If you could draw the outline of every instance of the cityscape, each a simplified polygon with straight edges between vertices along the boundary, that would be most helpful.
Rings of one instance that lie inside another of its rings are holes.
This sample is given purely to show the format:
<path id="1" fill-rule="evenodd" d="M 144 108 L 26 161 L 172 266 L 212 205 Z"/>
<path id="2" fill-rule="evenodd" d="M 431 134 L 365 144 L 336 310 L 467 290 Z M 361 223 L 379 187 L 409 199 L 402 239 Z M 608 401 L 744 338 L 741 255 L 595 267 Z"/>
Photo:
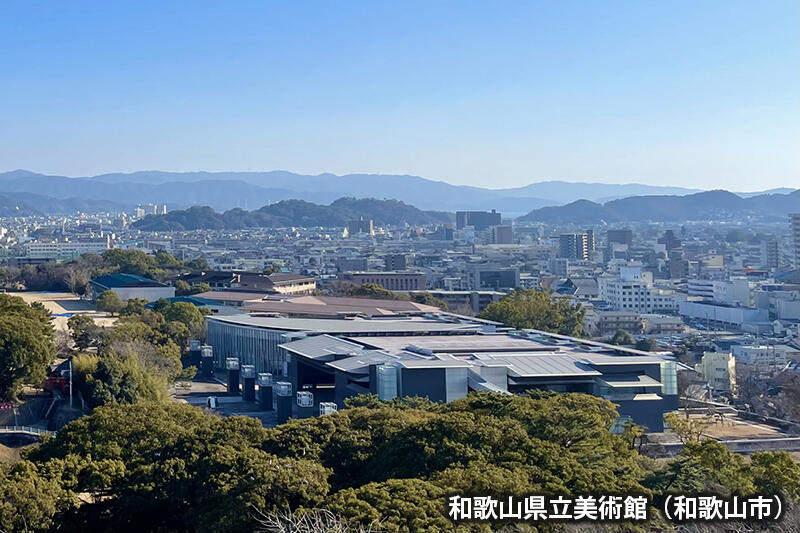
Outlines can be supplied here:
<path id="1" fill-rule="evenodd" d="M 800 532 L 800 159 L 781 143 L 797 138 L 798 79 L 784 73 L 798 64 L 783 42 L 798 43 L 800 33 L 786 24 L 798 6 L 778 1 L 762 7 L 744 3 L 695 5 L 697 21 L 677 20 L 669 7 L 578 2 L 571 6 L 485 6 L 291 5 L 174 6 L 86 5 L 86 11 L 12 3 L 0 10 L 20 20 L 6 70 L 16 81 L 48 78 L 31 66 L 41 60 L 86 118 L 84 123 L 34 90 L 9 92 L 22 109 L 47 100 L 55 132 L 71 123 L 62 147 L 41 127 L 50 117 L 7 109 L 17 133 L 0 152 L 0 533 L 73 531 L 186 533 L 256 531 L 279 533 L 598 532 Z M 709 86 L 761 73 L 771 90 L 735 87 L 706 95 Z M 767 68 L 742 51 L 725 24 L 761 53 L 776 50 Z M 134 75 L 143 76 L 121 103 L 108 90 Z M 500 57 L 472 39 L 481 30 L 511 57 Z M 210 76 L 202 88 L 191 76 L 200 70 L 230 76 L 231 84 Z M 677 77 L 709 108 L 700 114 L 683 93 Z M 553 45 L 566 27 L 586 32 L 570 44 Z M 663 127 L 630 136 L 640 121 L 663 120 Z M 741 125 L 757 115 L 765 138 Z M 644 64 L 644 56 L 660 58 L 665 73 Z M 718 80 L 706 77 L 702 61 L 716 64 Z M 545 71 L 554 85 L 545 89 L 532 74 Z M 685 37 L 688 56 L 664 32 Z M 471 81 L 459 91 L 446 83 L 465 76 Z M 649 37 L 629 23 L 635 19 L 659 36 Z M 537 120 L 549 121 L 551 132 L 539 137 Z M 105 116 L 120 122 L 121 131 L 106 130 Z M 636 84 L 612 78 L 633 71 Z M 597 81 L 574 88 L 572 76 Z M 589 105 L 606 92 L 603 111 Z M 732 125 L 736 112 L 756 114 Z M 432 36 L 446 18 L 453 27 Z M 756 111 L 742 102 L 764 99 Z M 289 28 L 310 32 L 300 40 Z"/>

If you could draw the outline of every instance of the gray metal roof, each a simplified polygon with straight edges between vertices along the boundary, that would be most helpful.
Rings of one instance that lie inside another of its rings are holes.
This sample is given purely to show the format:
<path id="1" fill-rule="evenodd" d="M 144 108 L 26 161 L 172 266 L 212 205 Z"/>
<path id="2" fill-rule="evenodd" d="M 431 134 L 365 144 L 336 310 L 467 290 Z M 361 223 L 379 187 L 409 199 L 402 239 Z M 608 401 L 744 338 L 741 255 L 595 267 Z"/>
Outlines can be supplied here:
<path id="1" fill-rule="evenodd" d="M 216 316 L 208 317 L 207 320 L 236 325 L 284 331 L 312 331 L 322 333 L 360 334 L 383 333 L 406 333 L 441 332 L 478 330 L 483 326 L 479 324 L 450 322 L 433 318 L 418 317 L 383 319 L 323 319 L 246 316 L 236 315 L 223 317 Z"/>
<path id="2" fill-rule="evenodd" d="M 344 355 L 353 354 L 361 352 L 364 348 L 360 345 L 335 337 L 328 335 L 314 335 L 282 344 L 280 346 L 294 353 L 313 359 L 327 357 L 337 355 Z"/>
<path id="3" fill-rule="evenodd" d="M 598 376 L 603 374 L 589 366 L 563 354 L 539 354 L 533 355 L 519 354 L 510 356 L 506 354 L 494 354 L 490 356 L 496 361 L 505 362 L 509 369 L 509 375 L 516 377 L 543 377 L 566 376 Z"/>

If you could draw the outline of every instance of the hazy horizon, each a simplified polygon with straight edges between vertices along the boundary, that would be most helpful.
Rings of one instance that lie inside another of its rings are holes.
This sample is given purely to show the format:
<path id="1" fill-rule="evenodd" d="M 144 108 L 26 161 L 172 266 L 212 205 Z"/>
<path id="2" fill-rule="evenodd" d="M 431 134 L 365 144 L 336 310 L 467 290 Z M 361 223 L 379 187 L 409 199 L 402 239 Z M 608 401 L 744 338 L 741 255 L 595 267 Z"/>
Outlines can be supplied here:
<path id="1" fill-rule="evenodd" d="M 263 171 L 284 169 L 303 174 L 410 174 L 457 185 L 506 188 L 542 181 L 628 183 L 742 191 L 789 187 L 800 182 L 800 72 L 799 5 L 795 2 L 645 3 L 583 2 L 576 4 L 514 2 L 500 5 L 458 2 L 385 4 L 364 2 L 284 4 L 246 1 L 229 5 L 203 0 L 184 6 L 152 1 L 79 4 L 37 4 L 13 0 L 0 4 L 0 63 L 5 79 L 0 86 L 0 165 L 48 174 L 82 176 L 153 169 L 168 171 Z"/>

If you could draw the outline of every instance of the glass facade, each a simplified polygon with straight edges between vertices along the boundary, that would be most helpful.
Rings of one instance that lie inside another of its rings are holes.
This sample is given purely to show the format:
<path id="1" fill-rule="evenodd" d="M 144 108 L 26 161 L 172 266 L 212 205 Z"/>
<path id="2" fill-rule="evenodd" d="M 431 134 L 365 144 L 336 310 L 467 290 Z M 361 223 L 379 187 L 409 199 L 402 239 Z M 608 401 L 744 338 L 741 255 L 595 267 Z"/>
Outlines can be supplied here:
<path id="1" fill-rule="evenodd" d="M 287 341 L 285 332 L 237 325 L 211 320 L 207 320 L 207 344 L 213 347 L 214 360 L 216 368 L 224 368 L 227 357 L 238 357 L 241 364 L 254 365 L 257 373 L 269 372 L 275 375 L 285 375 L 286 369 L 284 351 L 278 346 Z"/>
<path id="2" fill-rule="evenodd" d="M 677 395 L 677 369 L 676 362 L 672 361 L 666 361 L 661 364 L 661 380 L 663 387 L 662 391 L 664 395 Z"/>

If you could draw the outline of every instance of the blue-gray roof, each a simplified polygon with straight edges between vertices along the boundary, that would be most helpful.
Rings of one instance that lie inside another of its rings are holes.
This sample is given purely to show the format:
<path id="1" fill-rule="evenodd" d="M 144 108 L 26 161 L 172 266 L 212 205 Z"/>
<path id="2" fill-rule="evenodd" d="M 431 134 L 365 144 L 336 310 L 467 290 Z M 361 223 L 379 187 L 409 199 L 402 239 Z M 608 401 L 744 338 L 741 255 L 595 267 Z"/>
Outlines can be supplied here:
<path id="1" fill-rule="evenodd" d="M 92 279 L 90 283 L 107 289 L 122 288 L 145 287 L 166 287 L 166 285 L 155 280 L 132 274 L 117 273 L 102 276 Z"/>

